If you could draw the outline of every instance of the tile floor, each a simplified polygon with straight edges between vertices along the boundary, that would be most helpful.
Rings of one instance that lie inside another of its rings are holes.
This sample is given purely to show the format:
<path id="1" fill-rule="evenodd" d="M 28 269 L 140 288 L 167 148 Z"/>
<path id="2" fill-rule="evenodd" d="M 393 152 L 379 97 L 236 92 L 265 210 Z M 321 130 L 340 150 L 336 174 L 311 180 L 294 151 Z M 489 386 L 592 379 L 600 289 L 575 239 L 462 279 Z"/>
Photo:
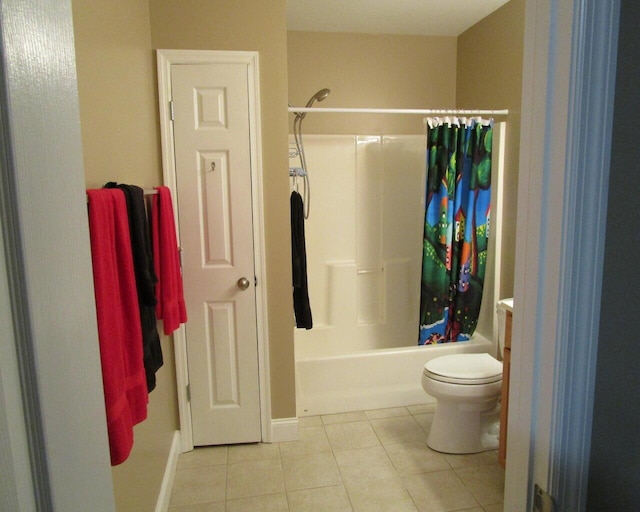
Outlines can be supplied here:
<path id="1" fill-rule="evenodd" d="M 362 511 L 417 512 L 502 512 L 504 472 L 497 462 L 497 451 L 470 455 L 447 455 L 432 451 L 425 444 L 433 413 L 433 406 L 418 405 L 379 410 L 300 418 L 299 441 L 268 444 L 255 444 L 200 448 L 180 456 L 170 504 L 170 512 L 358 512 Z"/>

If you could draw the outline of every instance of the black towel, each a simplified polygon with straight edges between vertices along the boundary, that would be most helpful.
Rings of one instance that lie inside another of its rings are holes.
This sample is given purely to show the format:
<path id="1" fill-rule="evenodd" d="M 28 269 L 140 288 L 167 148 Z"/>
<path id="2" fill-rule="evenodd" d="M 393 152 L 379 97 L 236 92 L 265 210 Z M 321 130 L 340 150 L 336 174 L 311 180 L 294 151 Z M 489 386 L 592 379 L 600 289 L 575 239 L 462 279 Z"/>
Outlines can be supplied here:
<path id="1" fill-rule="evenodd" d="M 291 232 L 292 254 L 293 288 L 293 296 L 296 325 L 299 328 L 312 329 L 312 315 L 309 301 L 307 275 L 306 249 L 305 244 L 304 217 L 304 207 L 302 198 L 299 193 L 294 191 L 291 195 L 290 201 L 291 205 Z"/>
<path id="2" fill-rule="evenodd" d="M 120 188 L 124 193 L 126 200 L 129 223 L 133 262 L 138 296 L 143 343 L 143 359 L 149 393 L 156 387 L 156 372 L 163 364 L 163 356 L 157 326 L 155 308 L 156 304 L 155 287 L 157 280 L 154 270 L 150 236 L 144 198 L 144 191 L 139 187 L 133 185 L 117 184 L 109 181 L 104 188 Z"/>

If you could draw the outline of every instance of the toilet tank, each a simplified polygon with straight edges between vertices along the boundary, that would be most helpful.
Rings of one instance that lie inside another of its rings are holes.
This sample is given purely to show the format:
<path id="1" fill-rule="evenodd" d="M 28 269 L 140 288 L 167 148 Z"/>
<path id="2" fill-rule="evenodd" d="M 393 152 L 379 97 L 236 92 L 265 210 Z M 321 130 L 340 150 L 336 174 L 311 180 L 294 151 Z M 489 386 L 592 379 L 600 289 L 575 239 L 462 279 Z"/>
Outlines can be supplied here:
<path id="1" fill-rule="evenodd" d="M 513 298 L 509 298 L 500 300 L 496 305 L 497 314 L 498 318 L 498 345 L 501 357 L 505 356 L 504 355 L 504 342 L 506 327 L 506 311 L 513 312 Z"/>

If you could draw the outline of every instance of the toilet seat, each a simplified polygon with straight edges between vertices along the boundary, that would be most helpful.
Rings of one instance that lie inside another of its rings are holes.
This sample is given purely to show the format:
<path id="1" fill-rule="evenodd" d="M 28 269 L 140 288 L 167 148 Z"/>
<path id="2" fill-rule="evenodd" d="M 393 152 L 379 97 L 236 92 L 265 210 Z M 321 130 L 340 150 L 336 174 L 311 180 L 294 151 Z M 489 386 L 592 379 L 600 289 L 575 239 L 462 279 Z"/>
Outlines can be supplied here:
<path id="1" fill-rule="evenodd" d="M 459 354 L 443 356 L 435 358 L 427 362 L 424 366 L 424 375 L 434 380 L 447 383 L 467 385 L 473 385 L 488 384 L 502 380 L 502 363 L 498 361 L 487 353 L 481 354 Z"/>

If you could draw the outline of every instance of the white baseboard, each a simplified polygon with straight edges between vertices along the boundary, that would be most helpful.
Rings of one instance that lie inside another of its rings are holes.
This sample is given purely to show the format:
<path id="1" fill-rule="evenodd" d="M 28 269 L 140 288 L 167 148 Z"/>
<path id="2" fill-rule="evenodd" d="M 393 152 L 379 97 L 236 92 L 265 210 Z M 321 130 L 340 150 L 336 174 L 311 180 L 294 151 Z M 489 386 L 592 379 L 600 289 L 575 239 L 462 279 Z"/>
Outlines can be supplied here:
<path id="1" fill-rule="evenodd" d="M 290 418 L 272 419 L 271 424 L 271 438 L 270 442 L 282 442 L 298 440 L 298 418 L 296 417 Z"/>
<path id="2" fill-rule="evenodd" d="M 181 447 L 181 436 L 180 431 L 175 431 L 165 469 L 165 471 L 158 498 L 155 510 L 155 512 L 167 512 L 169 507 L 170 499 L 179 456 L 182 452 Z"/>

